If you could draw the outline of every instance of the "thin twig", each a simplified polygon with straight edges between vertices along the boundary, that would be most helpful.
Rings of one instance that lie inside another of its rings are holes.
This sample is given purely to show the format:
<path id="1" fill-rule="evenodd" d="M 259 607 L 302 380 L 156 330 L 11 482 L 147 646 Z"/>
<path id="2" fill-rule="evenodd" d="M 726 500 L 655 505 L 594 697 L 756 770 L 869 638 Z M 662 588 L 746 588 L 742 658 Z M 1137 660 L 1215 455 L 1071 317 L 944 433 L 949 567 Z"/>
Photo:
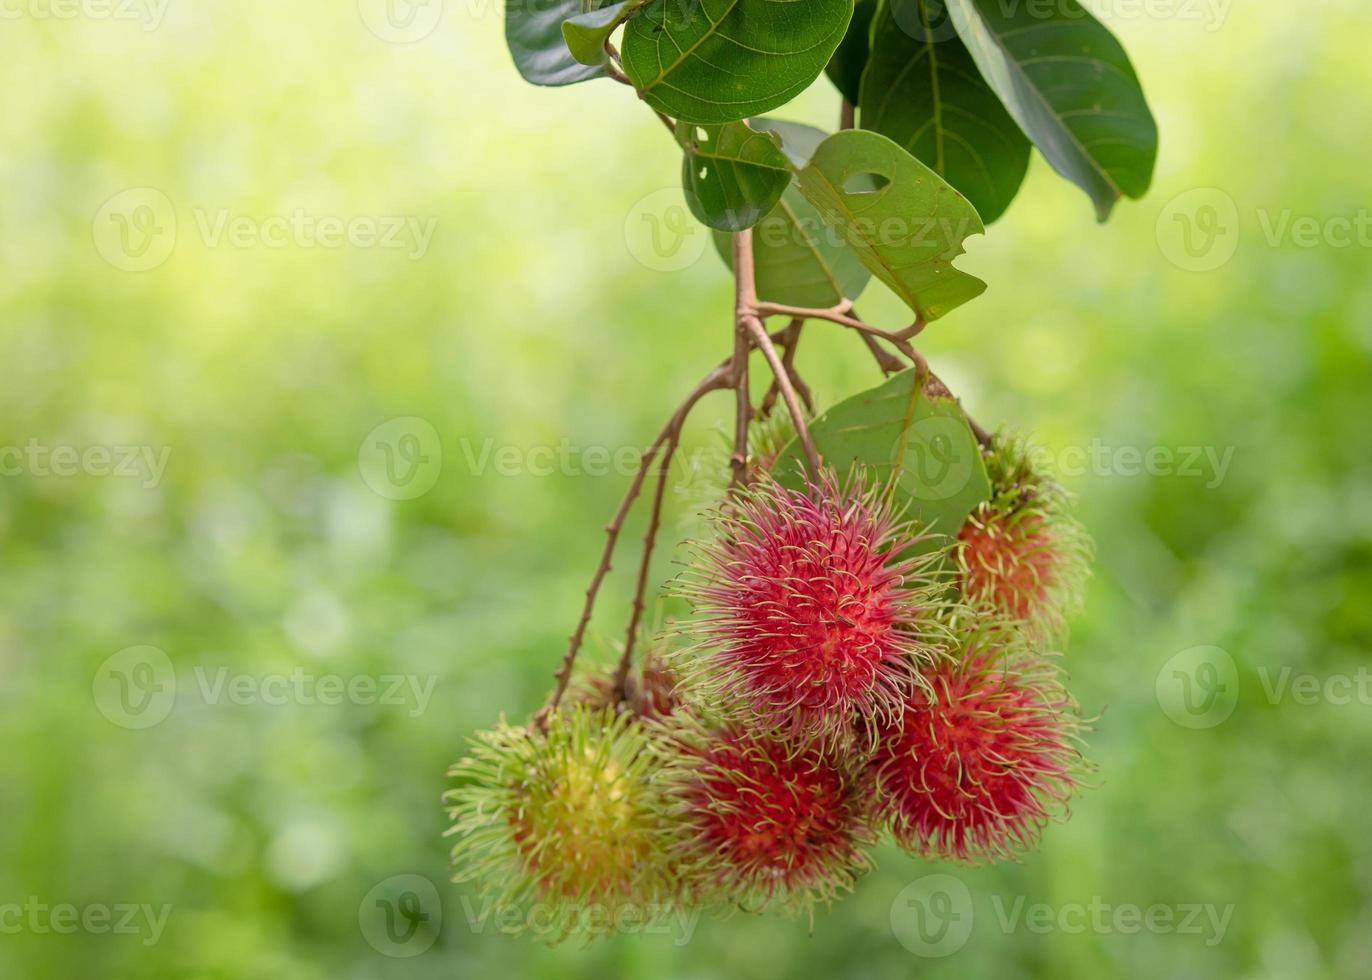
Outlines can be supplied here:
<path id="1" fill-rule="evenodd" d="M 793 385 L 800 396 L 808 412 L 814 413 L 813 392 L 801 376 L 795 364 L 795 360 L 804 319 L 795 318 L 780 333 L 780 338 L 773 334 L 774 343 L 783 349 L 783 356 L 782 360 Z M 780 394 L 780 387 L 774 378 L 766 392 L 759 408 L 759 414 L 763 417 L 769 417 Z M 900 363 L 896 361 L 898 371 L 901 367 Z"/>
<path id="2" fill-rule="evenodd" d="M 752 254 L 751 228 L 734 234 L 732 243 L 735 277 L 734 349 L 732 362 L 733 382 L 736 394 L 735 433 L 733 451 L 730 462 L 732 470 L 730 489 L 747 484 L 748 430 L 752 415 L 748 362 L 751 345 L 744 324 L 744 318 L 757 304 L 756 280 Z"/>
<path id="3" fill-rule="evenodd" d="M 694 389 L 643 455 L 630 485 L 606 531 L 607 540 L 598 565 L 587 591 L 582 613 L 576 628 L 570 638 L 569 647 L 555 676 L 556 684 L 543 708 L 534 716 L 533 724 L 546 731 L 547 719 L 560 703 L 568 685 L 575 660 L 583 641 L 601 584 L 610 570 L 614 550 L 631 506 L 641 491 L 650 465 L 685 420 L 691 409 L 708 392 L 728 387 L 729 375 L 727 362 L 712 370 Z"/>
<path id="4" fill-rule="evenodd" d="M 904 364 L 887 350 L 881 346 L 877 338 L 867 333 L 860 333 L 862 338 L 883 374 L 888 376 L 904 369 Z"/>
<path id="5" fill-rule="evenodd" d="M 803 319 L 795 318 L 788 327 L 788 340 L 784 350 L 782 360 L 787 374 L 809 413 L 813 414 L 815 408 L 811 389 L 801 376 L 795 365 L 795 360 L 804 323 Z"/>
<path id="6" fill-rule="evenodd" d="M 682 430 L 686 420 L 694 406 L 708 391 L 728 386 L 722 378 L 707 387 L 702 383 L 673 415 L 666 428 L 667 438 L 658 467 L 657 482 L 648 524 L 644 537 L 644 545 L 635 590 L 630 621 L 626 631 L 624 647 L 614 678 L 615 702 L 623 700 L 627 678 L 632 662 L 639 626 L 645 607 L 644 597 L 656 540 L 660 527 L 665 494 L 671 463 L 679 446 Z M 722 371 L 722 367 L 713 372 L 711 377 Z"/>
<path id="7" fill-rule="evenodd" d="M 850 301 L 846 300 L 834 307 L 814 309 L 764 303 L 758 304 L 756 311 L 760 316 L 787 315 L 794 317 L 825 320 L 853 329 L 861 334 L 883 371 L 889 374 L 901 370 L 903 366 L 879 345 L 878 339 L 885 340 L 895 346 L 912 362 L 918 376 L 927 379 L 927 383 L 937 384 L 946 397 L 955 397 L 937 376 L 933 374 L 924 356 L 909 343 L 908 337 L 923 328 L 924 322 L 921 317 L 910 327 L 902 331 L 890 332 L 872 326 L 859 318 Z M 993 438 L 988 431 L 977 423 L 964 408 L 964 414 L 974 435 L 982 446 L 990 448 Z"/>
<path id="8" fill-rule="evenodd" d="M 821 459 L 810 434 L 803 410 L 799 404 L 795 390 L 769 336 L 760 319 L 753 315 L 744 317 L 744 324 L 767 360 L 780 387 L 796 430 L 796 436 L 805 450 L 812 473 L 818 475 L 821 468 Z"/>

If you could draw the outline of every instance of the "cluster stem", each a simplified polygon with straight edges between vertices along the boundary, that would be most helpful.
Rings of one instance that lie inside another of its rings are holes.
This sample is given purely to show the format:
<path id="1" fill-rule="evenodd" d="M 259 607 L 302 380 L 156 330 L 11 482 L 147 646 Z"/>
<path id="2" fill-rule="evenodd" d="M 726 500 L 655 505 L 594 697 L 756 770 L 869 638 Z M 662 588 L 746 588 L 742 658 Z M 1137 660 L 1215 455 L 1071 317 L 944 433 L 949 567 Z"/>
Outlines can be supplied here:
<path id="1" fill-rule="evenodd" d="M 948 389 L 930 370 L 926 360 L 910 341 L 926 326 L 922 316 L 901 330 L 884 330 L 861 320 L 849 299 L 825 308 L 800 307 L 758 300 L 752 229 L 733 233 L 735 292 L 732 352 L 693 388 L 643 454 L 630 484 L 606 530 L 607 538 L 568 647 L 554 676 L 555 685 L 543 707 L 534 715 L 533 724 L 543 731 L 565 694 L 602 585 L 612 566 L 613 554 L 629 514 L 656 462 L 656 480 L 622 653 L 613 678 L 615 700 L 623 701 L 644 611 L 646 589 L 662 517 L 670 467 L 681 442 L 683 428 L 693 409 L 710 391 L 733 390 L 736 404 L 729 492 L 746 486 L 749 478 L 749 426 L 755 414 L 750 389 L 749 359 L 752 349 L 761 351 L 773 377 L 759 413 L 766 415 L 779 397 L 785 404 L 812 472 L 818 473 L 823 462 L 809 430 L 808 417 L 814 408 L 810 391 L 794 363 L 803 325 L 810 319 L 833 323 L 858 333 L 885 376 L 913 366 L 917 381 L 933 394 L 948 395 Z M 788 317 L 788 326 L 771 334 L 764 325 L 769 317 Z M 983 445 L 990 445 L 990 434 L 969 417 L 971 429 Z M 675 134 L 676 122 L 655 110 L 663 125 Z M 619 76 L 617 52 L 610 48 L 612 75 Z M 845 103 L 844 128 L 852 126 L 852 108 Z M 887 349 L 884 343 L 905 357 L 904 361 Z"/>

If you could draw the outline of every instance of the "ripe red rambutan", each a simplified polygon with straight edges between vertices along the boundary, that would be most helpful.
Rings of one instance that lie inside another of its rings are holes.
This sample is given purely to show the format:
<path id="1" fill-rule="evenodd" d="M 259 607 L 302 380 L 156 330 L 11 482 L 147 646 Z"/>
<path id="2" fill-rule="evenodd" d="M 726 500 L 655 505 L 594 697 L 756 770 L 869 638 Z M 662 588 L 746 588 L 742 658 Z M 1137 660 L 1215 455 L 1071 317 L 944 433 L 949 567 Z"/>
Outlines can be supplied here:
<path id="1" fill-rule="evenodd" d="M 974 862 L 1010 856 L 1034 844 L 1046 822 L 1064 808 L 1084 764 L 1077 747 L 1080 724 L 1074 704 L 1051 668 L 1038 660 L 1015 661 L 990 646 L 974 646 L 959 663 L 947 662 L 930 672 L 930 687 L 914 689 L 899 720 L 879 727 L 868 771 L 876 816 L 888 825 L 899 844 L 920 856 Z"/>
<path id="2" fill-rule="evenodd" d="M 850 889 L 854 879 L 870 865 L 862 847 L 871 842 L 857 782 L 843 767 L 839 755 L 819 740 L 797 743 L 731 726 L 708 731 L 692 720 L 677 724 L 668 738 L 658 743 L 669 752 L 664 769 L 665 796 L 680 834 L 677 868 L 693 898 L 708 901 L 722 900 L 755 910 L 778 900 L 791 910 L 809 909 L 815 900 L 829 901 L 839 890 Z"/>
<path id="3" fill-rule="evenodd" d="M 956 554 L 960 588 L 965 600 L 982 611 L 1019 621 L 1037 639 L 1061 633 L 1067 617 L 1080 607 L 1092 551 L 1088 535 L 1071 513 L 1071 498 L 1061 486 L 1031 464 L 1029 446 L 1020 440 L 998 435 L 985 457 L 994 495 L 972 512 L 959 533 Z"/>
<path id="4" fill-rule="evenodd" d="M 855 713 L 871 716 L 896 713 L 907 692 L 917 684 L 920 666 L 930 661 L 943 638 L 934 613 L 946 589 L 936 553 L 916 554 L 924 541 L 913 526 L 898 522 L 887 497 L 864 489 L 860 472 L 843 487 L 830 475 L 802 491 L 788 490 L 766 477 L 732 499 L 716 518 L 716 536 L 702 547 L 682 590 L 699 613 L 692 627 L 702 638 L 699 653 L 684 669 L 694 693 L 706 696 L 706 708 L 749 720 L 750 725 L 802 737 L 845 731 Z"/>

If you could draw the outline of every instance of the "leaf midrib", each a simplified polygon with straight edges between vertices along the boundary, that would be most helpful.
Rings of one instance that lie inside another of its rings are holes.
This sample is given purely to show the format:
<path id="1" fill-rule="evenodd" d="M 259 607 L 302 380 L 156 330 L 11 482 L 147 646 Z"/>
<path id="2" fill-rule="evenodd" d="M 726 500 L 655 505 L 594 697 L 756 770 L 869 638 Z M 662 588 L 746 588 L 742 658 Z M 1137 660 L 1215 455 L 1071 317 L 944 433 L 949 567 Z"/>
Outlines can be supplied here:
<path id="1" fill-rule="evenodd" d="M 679 56 L 671 65 L 664 67 L 654 79 L 644 84 L 644 91 L 653 88 L 662 83 L 670 72 L 676 69 L 688 58 L 707 40 L 715 36 L 720 26 L 727 17 L 743 0 L 730 0 L 729 5 L 717 21 L 710 21 L 710 28 L 693 44 L 688 48 L 682 51 Z M 664 22 L 663 32 L 667 34 L 667 28 Z M 658 48 L 659 52 L 661 48 L 660 42 Z"/>
<path id="2" fill-rule="evenodd" d="M 976 7 L 975 0 L 969 0 L 971 8 L 985 28 L 986 34 L 1006 57 L 1007 61 L 1015 70 L 1020 78 L 1057 123 L 1088 164 L 1106 183 L 1118 198 L 1123 197 L 1124 193 L 1109 171 L 1100 166 L 1060 115 L 1042 93 L 1025 70 L 1019 60 L 1003 41 L 1001 35 L 993 31 Z M 1108 64 L 1099 58 L 1092 58 L 1095 62 L 1104 65 Z"/>

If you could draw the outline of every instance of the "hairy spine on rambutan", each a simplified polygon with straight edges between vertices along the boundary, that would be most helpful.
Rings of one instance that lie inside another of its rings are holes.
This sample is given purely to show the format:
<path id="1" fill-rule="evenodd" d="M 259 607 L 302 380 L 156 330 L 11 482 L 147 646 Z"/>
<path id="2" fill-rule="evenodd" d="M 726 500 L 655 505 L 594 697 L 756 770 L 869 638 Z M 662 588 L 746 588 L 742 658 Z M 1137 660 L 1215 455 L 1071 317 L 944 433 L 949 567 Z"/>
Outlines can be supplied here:
<path id="1" fill-rule="evenodd" d="M 601 905 L 611 912 L 631 906 L 639 918 L 665 914 L 676 888 L 666 861 L 672 839 L 652 777 L 654 758 L 642 723 L 628 714 L 571 705 L 551 714 L 545 731 L 501 723 L 496 729 L 479 733 L 470 754 L 449 771 L 459 784 L 445 794 L 453 846 L 454 881 L 476 881 L 480 891 L 501 903 L 540 902 L 571 906 Z"/>
<path id="2" fill-rule="evenodd" d="M 976 863 L 1012 855 L 1035 844 L 1046 822 L 1063 812 L 1086 765 L 1078 749 L 1081 720 L 1055 669 L 1040 657 L 1011 653 L 1016 629 L 993 623 L 990 627 L 973 627 L 959 658 L 939 665 L 929 675 L 930 686 L 913 691 L 898 720 L 878 726 L 867 773 L 874 814 L 904 848 L 925 857 Z"/>
<path id="3" fill-rule="evenodd" d="M 947 591 L 939 551 L 918 552 L 928 543 L 913 525 L 899 522 L 887 495 L 864 488 L 862 472 L 855 472 L 844 486 L 830 474 L 802 490 L 786 489 L 767 477 L 733 496 L 715 518 L 715 537 L 697 548 L 697 559 L 677 587 L 694 605 L 697 615 L 690 625 L 698 644 L 681 661 L 686 689 L 710 711 L 725 713 L 762 729 L 786 731 L 797 738 L 844 733 L 856 715 L 875 717 L 894 713 L 945 642 L 935 614 Z"/>
<path id="4" fill-rule="evenodd" d="M 871 866 L 864 849 L 872 842 L 857 776 L 847 769 L 845 756 L 824 740 L 796 741 L 780 735 L 746 730 L 731 724 L 708 728 L 693 718 L 677 717 L 654 744 L 663 757 L 662 785 L 678 842 L 673 852 L 686 896 L 693 901 L 724 904 L 757 911 L 774 902 L 792 912 L 810 911 L 816 901 L 828 902 L 841 891 L 850 890 L 856 878 Z"/>
<path id="5" fill-rule="evenodd" d="M 992 497 L 973 511 L 960 531 L 955 551 L 959 586 L 965 601 L 985 612 L 1019 621 L 1034 638 L 1042 640 L 1061 634 L 1068 617 L 1080 609 L 1092 555 L 1090 537 L 1072 512 L 1071 496 L 1047 474 L 1033 465 L 1029 445 L 1022 440 L 999 433 L 984 455 L 992 486 Z"/>

